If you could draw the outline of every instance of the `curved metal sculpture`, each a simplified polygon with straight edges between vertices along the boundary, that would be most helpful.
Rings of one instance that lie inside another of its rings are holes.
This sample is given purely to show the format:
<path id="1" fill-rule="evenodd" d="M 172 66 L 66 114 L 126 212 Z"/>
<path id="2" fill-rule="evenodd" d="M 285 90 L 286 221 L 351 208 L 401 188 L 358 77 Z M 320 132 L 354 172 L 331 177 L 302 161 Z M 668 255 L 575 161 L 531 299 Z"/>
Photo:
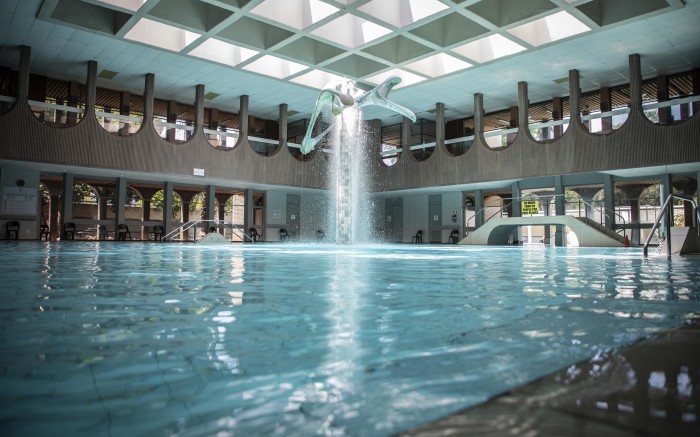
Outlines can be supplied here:
<path id="1" fill-rule="evenodd" d="M 335 118 L 329 123 L 328 127 L 315 137 L 313 135 L 313 129 L 321 113 L 329 107 L 333 116 L 337 116 L 346 108 L 355 106 L 359 108 L 372 105 L 384 107 L 405 116 L 415 122 L 416 118 L 414 113 L 408 109 L 388 100 L 388 95 L 392 88 L 401 82 L 401 77 L 391 76 L 371 90 L 364 92 L 355 88 L 355 84 L 351 79 L 344 84 L 339 84 L 332 88 L 324 88 L 319 95 L 315 104 L 307 130 L 301 144 L 301 153 L 306 154 L 312 151 L 315 147 L 332 128 L 335 122 Z"/>

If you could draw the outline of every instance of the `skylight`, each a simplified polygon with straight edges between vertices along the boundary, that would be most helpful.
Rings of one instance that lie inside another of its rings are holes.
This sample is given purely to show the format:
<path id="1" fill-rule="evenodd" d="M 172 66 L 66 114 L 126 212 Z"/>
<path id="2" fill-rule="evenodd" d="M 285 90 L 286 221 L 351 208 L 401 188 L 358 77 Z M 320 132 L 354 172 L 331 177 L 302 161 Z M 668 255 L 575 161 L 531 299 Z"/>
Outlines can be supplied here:
<path id="1" fill-rule="evenodd" d="M 293 82 L 321 90 L 330 84 L 335 84 L 344 82 L 348 79 L 344 77 L 323 71 L 319 70 L 314 70 L 289 80 Z"/>
<path id="2" fill-rule="evenodd" d="M 144 4 L 146 0 L 97 0 L 103 3 L 108 4 L 132 11 L 136 11 Z"/>
<path id="3" fill-rule="evenodd" d="M 499 34 L 495 34 L 490 36 L 482 38 L 467 44 L 454 48 L 453 51 L 479 63 L 483 63 L 506 56 L 525 50 L 524 47 L 510 40 Z"/>
<path id="4" fill-rule="evenodd" d="M 196 33 L 148 19 L 142 17 L 123 38 L 178 52 L 197 39 L 200 35 Z"/>
<path id="5" fill-rule="evenodd" d="M 261 16 L 296 29 L 301 30 L 329 16 L 338 11 L 338 8 L 318 0 L 266 0 L 251 10 L 251 13 Z"/>
<path id="6" fill-rule="evenodd" d="M 397 89 L 406 86 L 415 84 L 425 80 L 425 78 L 421 76 L 411 73 L 407 71 L 396 69 L 394 69 L 387 72 L 381 73 L 371 77 L 367 78 L 366 81 L 375 84 L 379 84 L 391 76 L 397 76 L 401 78 L 402 82 L 394 88 Z"/>
<path id="7" fill-rule="evenodd" d="M 409 64 L 405 66 L 405 67 L 431 77 L 437 77 L 448 74 L 471 67 L 473 65 L 448 55 L 440 53 Z"/>
<path id="8" fill-rule="evenodd" d="M 304 65 L 289 61 L 270 55 L 266 55 L 241 68 L 253 72 L 282 79 L 300 72 L 309 67 L 304 66 Z"/>
<path id="9" fill-rule="evenodd" d="M 404 27 L 448 8 L 446 5 L 436 0 L 373 0 L 358 8 L 358 9 L 397 27 Z"/>
<path id="10" fill-rule="evenodd" d="M 313 34 L 334 42 L 348 48 L 355 48 L 392 32 L 386 28 L 351 14 L 346 14 L 310 32 Z"/>
<path id="11" fill-rule="evenodd" d="M 235 66 L 245 61 L 258 54 L 259 52 L 224 42 L 216 39 L 211 38 L 189 52 L 190 55 L 231 66 Z"/>
<path id="12" fill-rule="evenodd" d="M 557 13 L 508 30 L 511 34 L 534 46 L 545 44 L 585 32 L 590 30 L 590 28 L 564 10 Z"/>

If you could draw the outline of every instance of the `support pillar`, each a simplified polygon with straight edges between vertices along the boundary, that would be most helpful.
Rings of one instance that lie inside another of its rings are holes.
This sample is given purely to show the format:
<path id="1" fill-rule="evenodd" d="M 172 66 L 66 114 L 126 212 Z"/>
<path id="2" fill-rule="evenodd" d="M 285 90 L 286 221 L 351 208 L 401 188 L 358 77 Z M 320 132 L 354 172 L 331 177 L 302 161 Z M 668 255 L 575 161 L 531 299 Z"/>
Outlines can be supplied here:
<path id="1" fill-rule="evenodd" d="M 602 87 L 600 90 L 600 111 L 604 113 L 612 110 L 612 104 L 611 91 L 609 87 Z M 613 129 L 612 128 L 612 116 L 601 117 L 601 133 L 611 133 Z"/>
<path id="2" fill-rule="evenodd" d="M 562 176 L 558 175 L 554 177 L 555 199 L 555 214 L 558 216 L 562 216 L 566 214 L 565 190 L 563 185 Z M 556 225 L 555 246 L 560 247 L 566 246 L 565 229 L 566 227 L 562 225 Z"/>
<path id="3" fill-rule="evenodd" d="M 552 113 L 552 119 L 557 121 L 563 119 L 563 105 L 561 97 L 555 97 L 552 101 L 553 110 Z M 563 125 L 555 125 L 553 128 L 553 139 L 559 139 L 563 134 Z"/>
<path id="4" fill-rule="evenodd" d="M 614 213 L 615 203 L 614 184 L 612 179 L 612 175 L 606 174 L 603 175 L 604 191 L 604 208 L 605 224 L 604 224 L 607 229 L 614 230 L 615 226 L 615 215 Z"/>
<path id="5" fill-rule="evenodd" d="M 120 97 L 120 114 L 125 116 L 129 116 L 131 112 L 131 105 L 130 107 L 131 99 L 131 93 L 127 91 L 122 91 Z M 118 134 L 120 136 L 128 136 L 131 124 L 127 122 L 122 124 L 124 125 L 119 129 Z"/>
<path id="6" fill-rule="evenodd" d="M 61 239 L 63 239 L 63 234 L 62 232 L 64 224 L 71 221 L 73 216 L 72 206 L 73 202 L 73 195 L 74 175 L 70 173 L 65 173 L 63 177 L 63 195 L 61 201 L 61 210 L 60 231 Z"/>
<path id="7" fill-rule="evenodd" d="M 672 193 L 672 189 L 671 174 L 663 174 L 660 178 L 660 187 L 659 191 L 660 197 L 660 206 L 663 206 L 667 199 Z M 660 224 L 660 233 L 665 239 L 665 237 L 669 231 L 668 227 L 669 228 L 673 222 L 671 216 L 671 220 L 662 220 Z"/>
<path id="8" fill-rule="evenodd" d="M 482 226 L 484 222 L 484 209 L 483 194 L 482 190 L 478 189 L 474 191 L 474 202 L 475 214 L 474 223 L 476 229 Z"/>
<path id="9" fill-rule="evenodd" d="M 253 196 L 253 189 L 247 189 L 244 193 L 244 232 L 247 236 L 249 229 L 253 226 L 254 220 L 253 216 L 254 212 L 253 209 L 254 205 Z M 245 236 L 244 239 L 245 242 L 249 242 L 251 241 L 249 237 Z"/>
<path id="10" fill-rule="evenodd" d="M 163 222 L 164 230 L 166 234 L 170 231 L 172 227 L 173 215 L 173 182 L 169 181 L 165 183 L 164 190 Z"/>
<path id="11" fill-rule="evenodd" d="M 668 84 L 669 86 L 668 76 L 664 75 L 660 75 L 656 77 L 657 89 L 657 102 L 664 102 L 669 100 Z M 658 113 L 659 125 L 670 125 L 673 121 L 670 107 L 665 107 L 663 108 L 658 108 Z"/>

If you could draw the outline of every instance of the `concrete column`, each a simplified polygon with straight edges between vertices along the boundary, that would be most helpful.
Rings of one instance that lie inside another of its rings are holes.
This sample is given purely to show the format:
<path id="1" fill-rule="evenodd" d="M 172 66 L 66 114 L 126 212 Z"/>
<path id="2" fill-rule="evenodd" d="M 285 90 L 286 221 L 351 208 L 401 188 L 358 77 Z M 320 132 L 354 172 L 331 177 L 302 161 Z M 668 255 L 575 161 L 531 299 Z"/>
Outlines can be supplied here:
<path id="1" fill-rule="evenodd" d="M 615 216 L 614 211 L 615 203 L 614 184 L 612 180 L 612 175 L 605 174 L 603 175 L 604 193 L 604 207 L 605 223 L 605 227 L 612 230 L 615 226 Z"/>
<path id="2" fill-rule="evenodd" d="M 115 200 L 116 204 L 116 224 L 125 224 L 126 220 L 125 213 L 126 187 L 126 178 L 120 176 L 117 180 L 117 196 Z"/>
<path id="3" fill-rule="evenodd" d="M 173 208 L 173 182 L 169 181 L 165 183 L 164 192 L 163 222 L 165 233 L 167 233 L 171 230 L 172 226 Z"/>
<path id="4" fill-rule="evenodd" d="M 72 221 L 73 213 L 72 209 L 73 195 L 74 175 L 70 173 L 65 173 L 63 176 L 63 193 L 61 201 L 61 211 L 60 230 L 61 239 L 63 239 L 62 229 L 65 223 Z"/>
<path id="5" fill-rule="evenodd" d="M 669 85 L 668 76 L 664 75 L 659 75 L 656 80 L 657 88 L 657 102 L 664 102 L 669 100 L 669 94 L 668 87 Z M 663 108 L 658 108 L 659 125 L 667 125 L 672 124 L 671 107 L 665 107 Z"/>
<path id="6" fill-rule="evenodd" d="M 23 45 L 20 48 L 20 55 L 18 77 L 18 102 L 26 103 L 28 99 L 30 70 L 31 54 L 31 47 Z"/>
<path id="7" fill-rule="evenodd" d="M 79 84 L 76 82 L 72 81 L 69 83 L 68 100 L 67 105 L 73 107 L 77 107 L 79 102 L 80 95 Z M 78 114 L 74 112 L 68 112 L 66 116 L 67 118 L 67 126 L 75 126 L 78 122 Z"/>
<path id="8" fill-rule="evenodd" d="M 600 90 L 600 112 L 609 112 L 612 108 L 612 104 L 611 91 L 609 87 L 602 87 Z M 608 133 L 612 132 L 612 117 L 602 117 L 601 121 L 602 128 L 601 133 Z"/>
<path id="9" fill-rule="evenodd" d="M 510 109 L 510 128 L 515 128 L 520 127 L 519 113 L 520 113 L 518 106 L 512 106 Z M 507 134 L 507 145 L 512 144 L 515 140 L 519 132 L 514 132 L 516 133 Z M 519 90 L 521 84 L 524 84 L 524 82 L 519 82 Z M 525 124 L 525 129 L 527 126 Z"/>
<path id="10" fill-rule="evenodd" d="M 436 146 L 435 150 L 439 150 L 446 151 L 444 142 L 445 140 L 445 104 L 440 102 L 436 103 L 436 120 L 435 133 Z"/>
<path id="11" fill-rule="evenodd" d="M 641 63 L 639 54 L 633 54 L 629 56 L 630 91 L 630 108 L 631 106 L 630 115 L 634 113 L 638 114 L 642 114 L 642 84 Z"/>
<path id="12" fill-rule="evenodd" d="M 167 123 L 175 123 L 177 120 L 177 101 L 169 100 L 167 107 Z M 171 143 L 175 141 L 176 132 L 176 128 L 168 128 L 167 130 L 166 137 L 167 141 Z"/>
<path id="13" fill-rule="evenodd" d="M 566 214 L 565 190 L 561 174 L 554 177 L 555 199 L 555 215 L 562 216 Z M 565 231 L 565 226 L 561 225 L 556 225 L 555 245 L 558 247 L 566 246 Z"/>
<path id="14" fill-rule="evenodd" d="M 127 91 L 122 91 L 120 97 L 120 114 L 126 116 L 130 114 L 131 110 L 130 105 L 131 97 L 131 93 Z M 119 130 L 119 136 L 125 136 L 129 135 L 130 123 L 125 123 Z"/>
<path id="15" fill-rule="evenodd" d="M 195 130 L 192 132 L 188 131 L 190 135 L 201 131 L 203 126 L 204 120 L 204 96 L 205 86 L 201 84 L 197 84 L 195 90 L 195 111 L 194 124 Z"/>
<path id="16" fill-rule="evenodd" d="M 475 216 L 474 220 L 475 228 L 478 228 L 482 226 L 484 222 L 484 210 L 483 212 L 484 204 L 483 194 L 482 190 L 474 190 L 474 198 Z"/>
<path id="17" fill-rule="evenodd" d="M 215 220 L 216 196 L 216 186 L 212 185 L 208 185 L 206 190 L 205 199 L 205 204 L 207 209 L 206 214 L 206 220 Z M 216 225 L 212 223 L 207 223 L 207 230 L 212 227 Z"/>
<path id="18" fill-rule="evenodd" d="M 553 110 L 552 115 L 553 120 L 563 120 L 563 106 L 561 97 L 555 97 L 552 101 Z M 553 127 L 553 139 L 557 139 L 561 137 L 563 133 L 563 125 L 557 125 Z"/>
<path id="19" fill-rule="evenodd" d="M 483 94 L 479 93 L 474 93 L 474 131 L 475 139 L 474 144 L 479 143 L 483 145 L 483 136 L 484 128 L 483 117 L 484 113 L 483 104 Z"/>
<path id="20" fill-rule="evenodd" d="M 700 68 L 694 68 L 692 71 L 692 77 L 693 95 L 695 96 L 700 95 Z M 692 105 L 693 110 L 693 114 L 700 112 L 700 102 L 693 102 Z"/>
<path id="21" fill-rule="evenodd" d="M 253 209 L 254 205 L 253 196 L 253 189 L 248 189 L 244 191 L 244 231 L 247 235 L 250 227 L 252 227 L 254 221 L 253 216 L 254 212 Z M 244 242 L 250 242 L 250 239 L 248 237 L 244 237 Z"/>
<path id="22" fill-rule="evenodd" d="M 511 187 L 512 206 L 511 209 L 512 212 L 511 217 L 522 217 L 521 210 L 520 195 L 519 182 L 514 182 Z"/>
<path id="23" fill-rule="evenodd" d="M 154 83 L 155 77 L 152 73 L 148 73 L 145 77 L 144 94 L 144 118 L 143 123 L 149 123 L 152 125 L 153 121 L 154 111 Z"/>
<path id="24" fill-rule="evenodd" d="M 579 125 L 577 126 L 582 127 L 580 116 L 581 111 L 580 100 L 580 76 L 578 70 L 573 69 L 569 71 L 569 84 L 570 106 L 570 116 L 569 129 L 571 129 L 573 125 Z"/>
<path id="25" fill-rule="evenodd" d="M 85 112 L 84 116 L 90 116 L 94 117 L 96 97 L 96 88 L 97 66 L 97 62 L 92 60 L 88 62 L 88 68 L 86 84 L 86 93 L 87 91 L 85 106 Z"/>
<path id="26" fill-rule="evenodd" d="M 659 189 L 660 197 L 660 206 L 663 206 L 667 199 L 672 193 L 672 189 L 671 174 L 663 174 L 660 178 L 660 191 Z M 660 228 L 663 236 L 665 236 L 667 231 L 667 220 L 662 220 L 660 224 Z M 673 223 L 672 219 L 670 223 Z"/>
<path id="27" fill-rule="evenodd" d="M 278 128 L 279 144 L 279 150 L 286 148 L 287 144 L 288 132 L 288 108 L 287 104 L 280 104 L 279 107 Z"/>

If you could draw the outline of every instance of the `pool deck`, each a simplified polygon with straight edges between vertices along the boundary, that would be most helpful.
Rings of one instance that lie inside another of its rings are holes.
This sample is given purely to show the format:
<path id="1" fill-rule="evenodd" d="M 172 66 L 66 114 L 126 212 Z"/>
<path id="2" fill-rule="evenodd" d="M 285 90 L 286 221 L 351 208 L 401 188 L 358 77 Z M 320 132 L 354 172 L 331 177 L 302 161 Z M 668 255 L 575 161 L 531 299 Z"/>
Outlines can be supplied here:
<path id="1" fill-rule="evenodd" d="M 596 436 L 700 436 L 700 321 L 676 329 L 661 333 L 623 349 L 609 353 L 600 354 L 590 360 L 566 368 L 476 406 L 399 435 L 424 437 L 447 436 Z"/>

